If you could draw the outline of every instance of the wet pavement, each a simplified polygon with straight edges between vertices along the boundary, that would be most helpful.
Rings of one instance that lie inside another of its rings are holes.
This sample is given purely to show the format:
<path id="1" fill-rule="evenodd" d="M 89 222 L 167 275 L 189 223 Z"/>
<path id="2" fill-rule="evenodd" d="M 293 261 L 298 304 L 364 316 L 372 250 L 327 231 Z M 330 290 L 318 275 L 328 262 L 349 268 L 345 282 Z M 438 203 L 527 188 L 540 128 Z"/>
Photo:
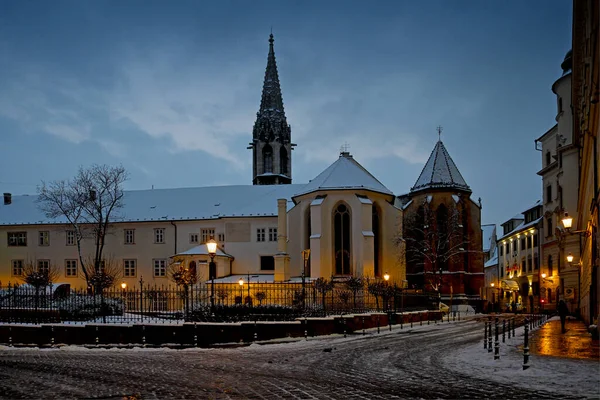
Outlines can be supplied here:
<path id="1" fill-rule="evenodd" d="M 534 330 L 530 338 L 529 348 L 531 354 L 567 358 L 600 360 L 600 349 L 598 340 L 592 340 L 591 334 L 587 330 L 587 326 L 581 321 L 574 319 L 567 319 L 566 324 L 566 332 L 562 334 L 560 320 L 558 317 L 554 317 L 542 326 Z"/>

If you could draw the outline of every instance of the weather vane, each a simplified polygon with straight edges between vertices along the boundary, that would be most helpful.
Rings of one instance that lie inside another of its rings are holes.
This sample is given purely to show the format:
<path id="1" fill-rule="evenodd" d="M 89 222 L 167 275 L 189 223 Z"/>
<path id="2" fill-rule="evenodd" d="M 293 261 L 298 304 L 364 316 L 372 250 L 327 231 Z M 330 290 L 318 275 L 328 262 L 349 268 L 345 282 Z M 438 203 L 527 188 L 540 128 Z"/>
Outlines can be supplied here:
<path id="1" fill-rule="evenodd" d="M 438 140 L 441 140 L 441 134 L 443 130 L 443 128 L 440 124 L 436 129 L 438 133 Z"/>

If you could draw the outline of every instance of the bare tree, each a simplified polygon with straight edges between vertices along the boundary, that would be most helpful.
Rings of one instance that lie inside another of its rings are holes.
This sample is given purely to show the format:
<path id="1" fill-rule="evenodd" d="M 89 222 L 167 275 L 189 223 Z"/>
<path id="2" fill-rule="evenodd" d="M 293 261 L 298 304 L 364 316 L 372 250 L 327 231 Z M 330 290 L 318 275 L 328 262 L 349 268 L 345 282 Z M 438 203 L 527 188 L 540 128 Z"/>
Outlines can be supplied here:
<path id="1" fill-rule="evenodd" d="M 466 230 L 466 215 L 453 204 L 449 206 L 441 205 L 435 210 L 430 208 L 427 202 L 423 205 L 405 214 L 403 232 L 395 238 L 396 244 L 405 243 L 406 265 L 416 267 L 423 275 L 423 283 L 430 286 L 434 290 L 439 292 L 441 283 L 442 271 L 448 269 L 448 265 L 456 262 L 467 253 L 471 252 L 469 248 L 476 248 L 471 242 Z"/>
<path id="2" fill-rule="evenodd" d="M 38 189 L 38 200 L 40 208 L 48 218 L 57 219 L 64 218 L 74 232 L 81 268 L 87 283 L 91 285 L 91 277 L 99 275 L 101 270 L 106 235 L 111 222 L 116 220 L 118 212 L 123 206 L 123 184 L 127 178 L 127 173 L 123 166 L 93 165 L 88 168 L 80 167 L 75 177 L 67 181 L 62 180 L 50 182 L 43 182 Z M 92 238 L 94 242 L 94 251 L 90 262 L 85 262 L 82 252 L 82 241 L 87 238 Z M 96 289 L 102 289 L 99 285 Z"/>
<path id="3" fill-rule="evenodd" d="M 93 256 L 89 255 L 84 258 L 85 265 L 88 265 L 89 277 L 89 282 L 93 287 L 102 289 L 103 290 L 113 286 L 123 275 L 123 269 L 116 259 L 111 255 L 105 258 L 101 261 L 99 270 L 97 271 L 93 268 L 95 260 Z"/>
<path id="4" fill-rule="evenodd" d="M 55 265 L 51 264 L 44 267 L 38 265 L 38 260 L 29 260 L 24 264 L 23 269 L 22 280 L 36 289 L 36 291 L 42 288 L 49 286 L 57 281 L 60 276 L 60 271 Z"/>

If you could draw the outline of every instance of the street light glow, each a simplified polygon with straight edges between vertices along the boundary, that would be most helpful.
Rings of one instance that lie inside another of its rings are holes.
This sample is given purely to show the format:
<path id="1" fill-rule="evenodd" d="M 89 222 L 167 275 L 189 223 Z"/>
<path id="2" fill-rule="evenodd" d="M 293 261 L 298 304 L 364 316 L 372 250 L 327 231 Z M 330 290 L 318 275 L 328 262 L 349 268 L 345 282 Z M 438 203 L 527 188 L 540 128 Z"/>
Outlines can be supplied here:
<path id="1" fill-rule="evenodd" d="M 213 256 L 216 254 L 217 246 L 217 242 L 213 239 L 215 238 L 212 238 L 206 242 L 207 250 L 209 254 L 209 255 Z"/>
<path id="2" fill-rule="evenodd" d="M 541 276 L 542 278 L 546 278 L 547 274 L 546 276 L 546 273 L 542 273 Z"/>
<path id="3" fill-rule="evenodd" d="M 244 285 L 244 281 L 243 278 L 240 278 L 238 282 L 240 286 L 243 286 Z"/>
<path id="4" fill-rule="evenodd" d="M 124 289 L 126 289 L 127 285 L 125 282 L 122 282 L 121 284 L 121 288 Z"/>
<path id="5" fill-rule="evenodd" d="M 565 229 L 570 229 L 572 226 L 573 218 L 569 216 L 567 212 L 565 212 L 563 219 L 562 217 L 562 222 Z"/>
<path id="6" fill-rule="evenodd" d="M 569 253 L 566 258 L 569 263 L 571 263 L 573 261 L 574 257 L 572 254 L 573 253 Z"/>
<path id="7" fill-rule="evenodd" d="M 390 276 L 387 272 L 386 272 L 383 277 L 384 277 L 384 280 L 387 281 L 389 280 Z"/>

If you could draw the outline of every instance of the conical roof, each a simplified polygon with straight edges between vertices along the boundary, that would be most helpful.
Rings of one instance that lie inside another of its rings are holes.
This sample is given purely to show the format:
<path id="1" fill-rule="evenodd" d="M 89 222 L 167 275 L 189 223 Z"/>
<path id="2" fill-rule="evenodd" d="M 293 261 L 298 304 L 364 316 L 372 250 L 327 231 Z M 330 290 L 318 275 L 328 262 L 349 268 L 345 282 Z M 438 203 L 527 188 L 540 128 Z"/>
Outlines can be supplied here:
<path id="1" fill-rule="evenodd" d="M 419 177 L 414 185 L 411 189 L 411 193 L 418 191 L 436 188 L 450 189 L 454 189 L 471 192 L 471 190 L 460 173 L 456 165 L 448 153 L 442 141 L 439 140 L 433 150 Z"/>
<path id="2" fill-rule="evenodd" d="M 301 189 L 294 197 L 313 192 L 323 190 L 347 190 L 351 189 L 358 190 L 369 190 L 381 193 L 393 195 L 393 193 L 379 181 L 361 165 L 347 152 L 342 152 L 337 160 Z"/>

